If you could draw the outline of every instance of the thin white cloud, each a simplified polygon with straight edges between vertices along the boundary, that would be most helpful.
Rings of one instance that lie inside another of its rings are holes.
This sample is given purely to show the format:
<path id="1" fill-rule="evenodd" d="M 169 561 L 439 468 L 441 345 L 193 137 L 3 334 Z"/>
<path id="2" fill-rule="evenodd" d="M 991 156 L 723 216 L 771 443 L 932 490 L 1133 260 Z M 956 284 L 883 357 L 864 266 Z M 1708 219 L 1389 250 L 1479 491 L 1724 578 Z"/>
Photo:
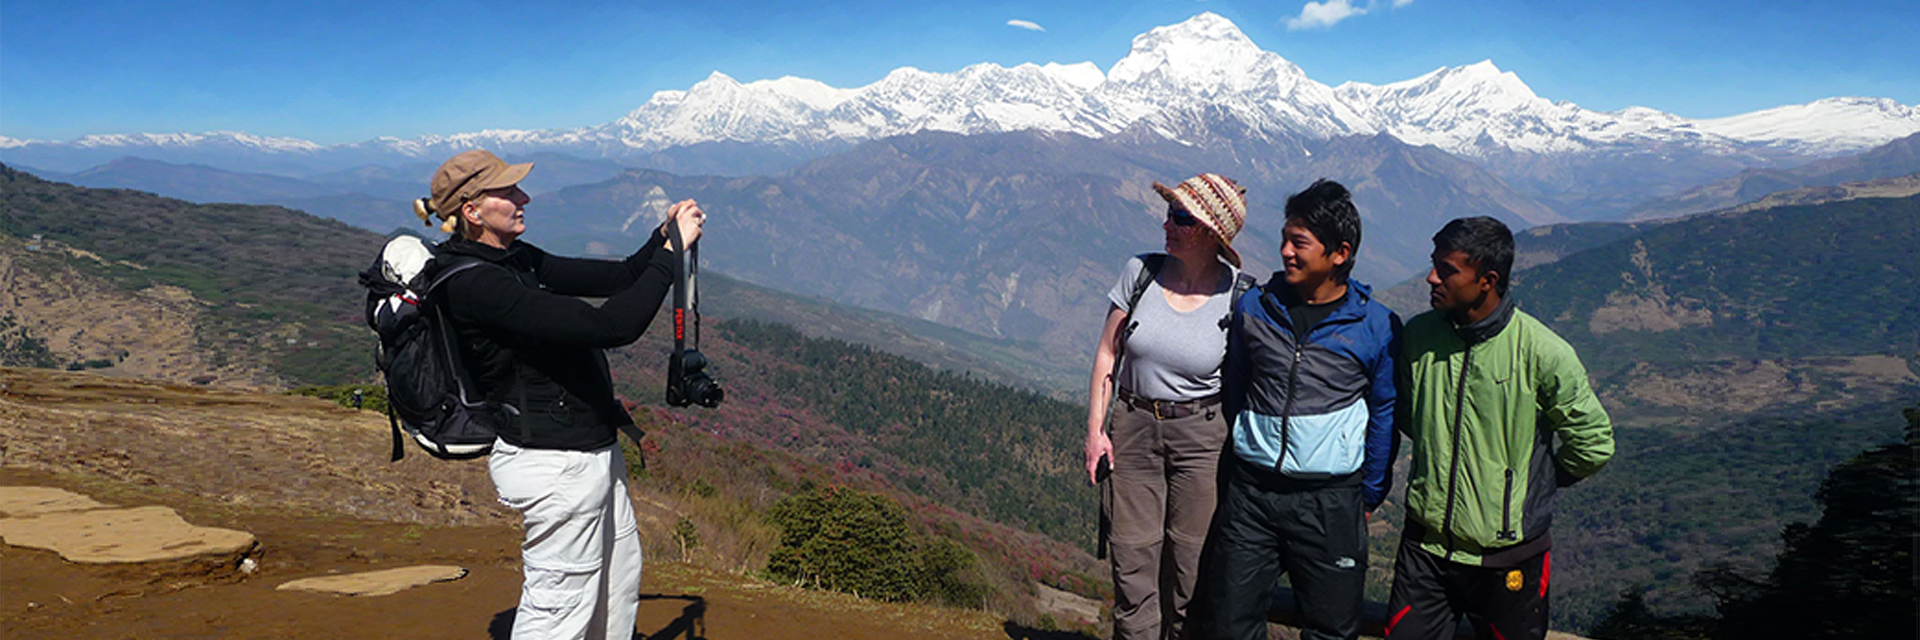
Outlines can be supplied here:
<path id="1" fill-rule="evenodd" d="M 1389 4 L 1396 9 L 1410 4 L 1415 0 L 1366 0 L 1364 5 L 1356 5 L 1353 0 L 1327 0 L 1323 2 L 1307 2 L 1298 16 L 1288 19 L 1286 24 L 1289 30 L 1329 28 L 1348 18 L 1365 15 L 1381 10 L 1383 4 Z"/>
<path id="2" fill-rule="evenodd" d="M 1005 23 L 1009 26 L 1032 31 L 1041 32 L 1047 31 L 1042 26 L 1032 21 L 1016 19 L 1012 19 Z"/>
<path id="3" fill-rule="evenodd" d="M 1328 28 L 1347 18 L 1365 14 L 1368 9 L 1353 6 L 1349 0 L 1328 0 L 1324 2 L 1309 2 L 1304 5 L 1301 14 L 1287 21 L 1288 30 Z"/>

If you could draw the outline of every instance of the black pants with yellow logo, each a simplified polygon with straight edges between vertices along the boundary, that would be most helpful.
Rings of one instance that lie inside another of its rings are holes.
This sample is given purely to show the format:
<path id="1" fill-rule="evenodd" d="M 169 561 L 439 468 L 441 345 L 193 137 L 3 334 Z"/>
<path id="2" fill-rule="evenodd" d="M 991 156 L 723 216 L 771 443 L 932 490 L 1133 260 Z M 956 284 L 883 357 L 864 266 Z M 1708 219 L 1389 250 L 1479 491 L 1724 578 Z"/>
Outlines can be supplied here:
<path id="1" fill-rule="evenodd" d="M 1397 553 L 1385 635 L 1388 640 L 1452 640 L 1463 615 L 1472 624 L 1478 638 L 1485 640 L 1540 640 L 1546 637 L 1548 622 L 1548 593 L 1550 569 L 1550 551 L 1545 551 L 1506 567 L 1471 566 L 1452 562 L 1418 548 L 1417 540 L 1403 538 Z"/>

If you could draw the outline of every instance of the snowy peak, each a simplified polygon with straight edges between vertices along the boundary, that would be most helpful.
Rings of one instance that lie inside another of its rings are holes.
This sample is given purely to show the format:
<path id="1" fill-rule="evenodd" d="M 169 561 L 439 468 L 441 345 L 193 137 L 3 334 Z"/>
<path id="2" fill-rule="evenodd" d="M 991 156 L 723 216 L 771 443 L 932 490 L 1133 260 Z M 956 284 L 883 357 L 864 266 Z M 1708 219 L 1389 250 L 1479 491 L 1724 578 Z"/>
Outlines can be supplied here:
<path id="1" fill-rule="evenodd" d="M 1093 62 L 1084 62 L 1065 66 L 1057 63 L 1049 63 L 1041 67 L 1042 72 L 1060 81 L 1083 90 L 1090 90 L 1098 86 L 1106 81 L 1106 76 Z"/>
<path id="2" fill-rule="evenodd" d="M 1176 25 L 1158 27 L 1135 38 L 1130 53 L 1114 65 L 1107 77 L 1109 83 L 1144 90 L 1174 90 L 1211 96 L 1219 91 L 1257 89 L 1264 81 L 1291 84 L 1298 81 L 1309 81 L 1297 67 L 1276 54 L 1262 50 L 1228 20 L 1209 11 Z"/>
<path id="3" fill-rule="evenodd" d="M 74 140 L 71 145 L 82 148 L 130 147 L 183 147 L 213 145 L 246 148 L 270 152 L 309 152 L 321 149 L 321 145 L 308 141 L 294 138 L 257 136 L 240 132 L 222 131 L 212 131 L 198 134 L 188 133 L 162 134 L 116 134 L 90 135 Z"/>
<path id="4" fill-rule="evenodd" d="M 1695 125 L 1700 131 L 1815 155 L 1830 155 L 1874 146 L 1920 131 L 1920 107 L 1904 105 L 1890 99 L 1861 97 L 1836 97 L 1799 105 L 1791 105 L 1723 118 L 1696 121 Z"/>
<path id="5" fill-rule="evenodd" d="M 797 100 L 813 109 L 828 109 L 845 101 L 857 93 L 853 90 L 834 88 L 820 81 L 790 76 L 785 76 L 777 79 L 757 81 L 745 85 L 750 89 L 781 95 Z"/>
<path id="6" fill-rule="evenodd" d="M 1468 108 L 1496 111 L 1510 110 L 1541 100 L 1516 74 L 1498 69 L 1490 59 L 1466 66 L 1442 68 L 1410 80 L 1378 86 L 1350 82 L 1340 87 L 1341 93 L 1368 94 L 1372 100 L 1391 100 L 1401 102 L 1422 102 L 1431 110 L 1451 105 Z"/>

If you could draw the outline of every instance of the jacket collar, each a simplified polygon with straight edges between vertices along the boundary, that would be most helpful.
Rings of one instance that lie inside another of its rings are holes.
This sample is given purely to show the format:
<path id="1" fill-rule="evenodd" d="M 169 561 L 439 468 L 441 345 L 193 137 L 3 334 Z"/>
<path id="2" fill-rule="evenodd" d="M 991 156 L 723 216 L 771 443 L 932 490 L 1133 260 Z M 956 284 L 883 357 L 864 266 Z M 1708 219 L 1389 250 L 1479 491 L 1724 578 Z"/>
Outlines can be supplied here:
<path id="1" fill-rule="evenodd" d="M 1343 304 L 1331 314 L 1323 322 L 1347 320 L 1364 317 L 1367 305 L 1371 303 L 1371 288 L 1359 280 L 1349 278 L 1347 282 L 1348 290 Z M 1282 295 L 1287 286 L 1279 272 L 1274 272 L 1262 288 L 1261 301 L 1268 306 L 1269 315 L 1284 326 L 1291 328 L 1291 316 L 1286 311 L 1285 299 L 1290 295 Z"/>
<path id="2" fill-rule="evenodd" d="M 470 256 L 494 263 L 506 262 L 523 252 L 530 246 L 517 240 L 505 248 L 497 248 L 462 237 L 455 236 L 437 246 L 438 250 L 453 254 Z"/>
<path id="3" fill-rule="evenodd" d="M 1454 324 L 1453 328 L 1460 339 L 1470 345 L 1479 343 L 1498 335 L 1509 323 L 1515 310 L 1515 302 L 1512 296 L 1502 298 L 1500 303 L 1493 312 L 1481 320 L 1464 325 Z"/>

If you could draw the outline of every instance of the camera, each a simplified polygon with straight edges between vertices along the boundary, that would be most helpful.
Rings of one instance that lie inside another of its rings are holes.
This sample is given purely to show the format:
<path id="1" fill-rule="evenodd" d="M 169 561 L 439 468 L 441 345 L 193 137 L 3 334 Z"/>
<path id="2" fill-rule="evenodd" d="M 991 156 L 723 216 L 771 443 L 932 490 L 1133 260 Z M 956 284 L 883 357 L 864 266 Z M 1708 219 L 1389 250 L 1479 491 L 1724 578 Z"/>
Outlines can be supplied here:
<path id="1" fill-rule="evenodd" d="M 706 371 L 708 362 L 705 356 L 696 349 L 678 350 L 670 357 L 666 401 L 671 406 L 682 407 L 694 404 L 710 408 L 717 407 L 724 399 L 725 391 Z"/>
<path id="2" fill-rule="evenodd" d="M 679 255 L 678 282 L 674 287 L 672 317 L 674 348 L 669 359 L 665 400 L 669 406 L 682 407 L 695 404 L 714 409 L 724 400 L 725 392 L 707 371 L 709 360 L 698 350 L 700 327 L 696 283 L 698 268 L 698 244 L 688 245 L 683 241 L 677 226 L 670 221 L 665 225 L 670 249 Z"/>

